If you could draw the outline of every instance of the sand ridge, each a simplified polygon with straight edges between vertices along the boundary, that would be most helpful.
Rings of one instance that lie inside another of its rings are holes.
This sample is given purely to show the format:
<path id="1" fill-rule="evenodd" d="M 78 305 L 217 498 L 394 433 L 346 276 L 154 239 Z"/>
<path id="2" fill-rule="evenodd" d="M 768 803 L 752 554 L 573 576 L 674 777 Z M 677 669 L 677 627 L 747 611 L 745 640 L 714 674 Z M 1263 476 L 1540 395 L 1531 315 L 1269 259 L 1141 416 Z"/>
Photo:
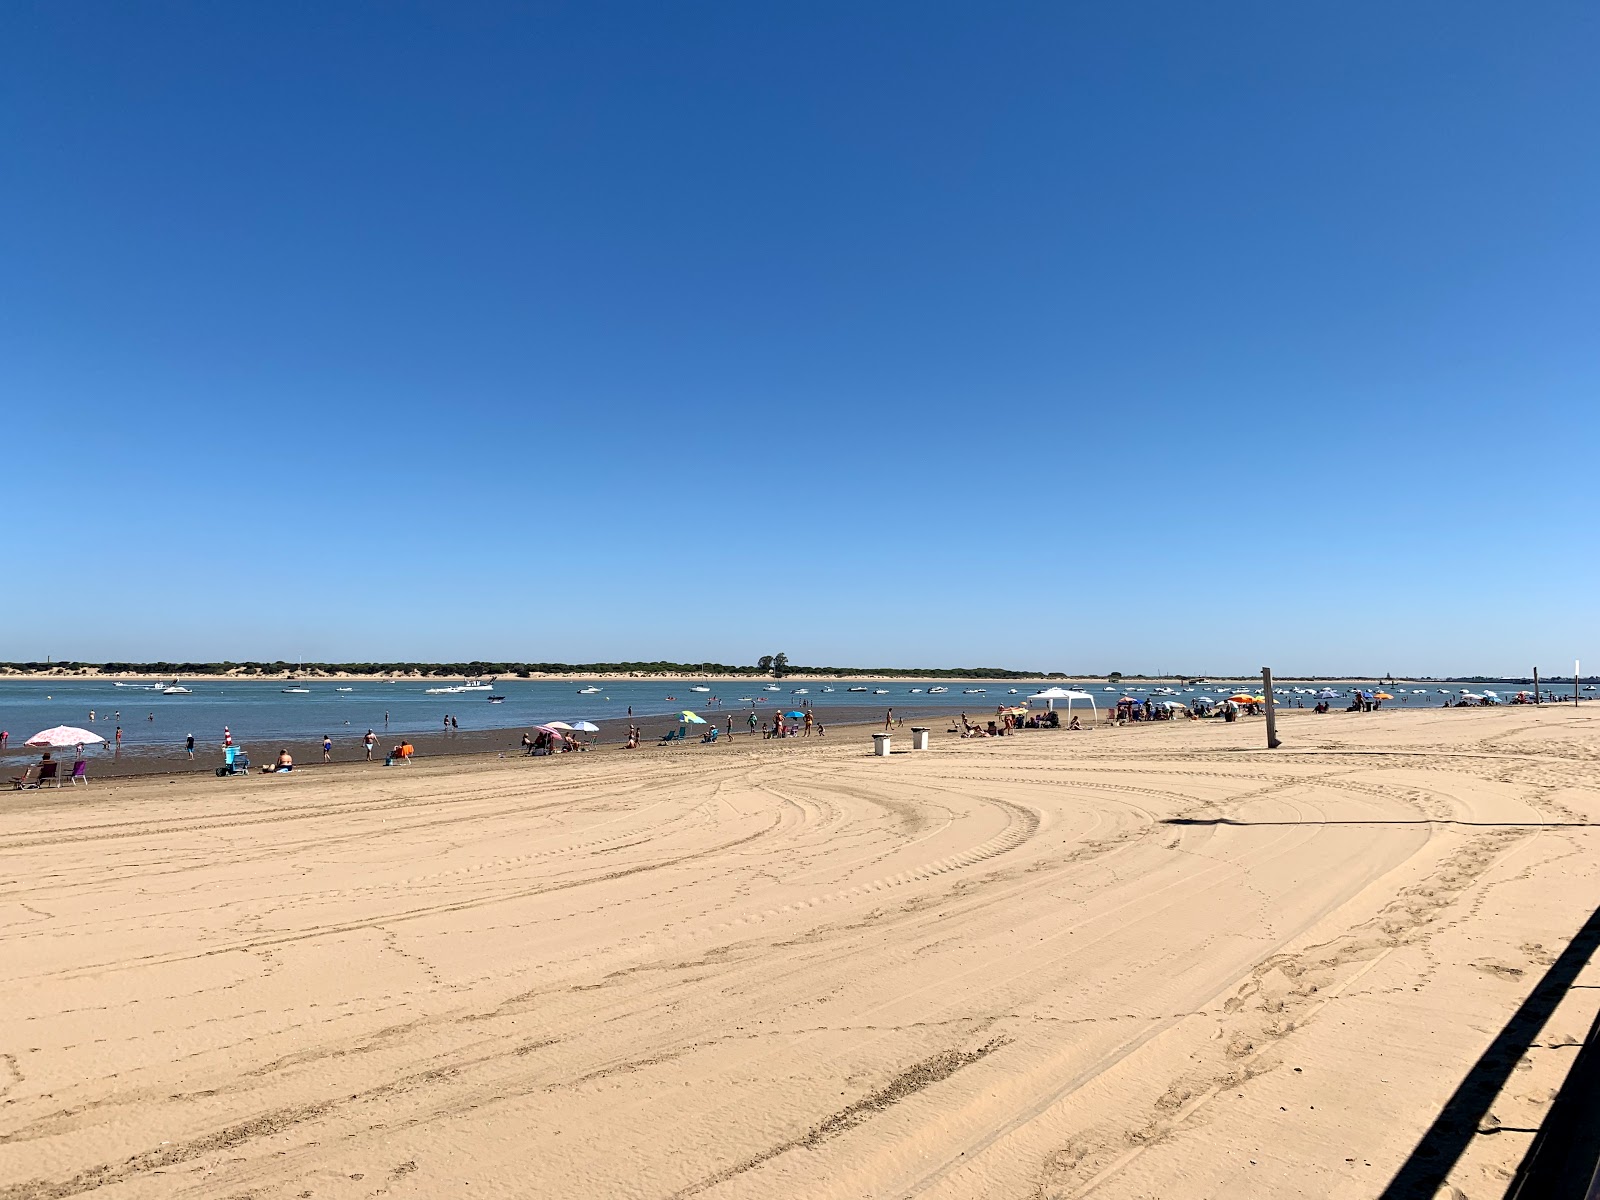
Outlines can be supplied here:
<path id="1" fill-rule="evenodd" d="M 1372 1196 L 1392 1177 L 1461 1077 L 1593 907 L 1593 821 L 1600 808 L 1600 719 L 1572 708 L 1290 716 L 1283 752 L 1259 750 L 1260 724 L 1187 723 L 968 742 L 938 735 L 930 752 L 873 759 L 861 730 L 813 741 L 697 746 L 546 760 L 465 760 L 270 778 L 137 778 L 72 792 L 7 795 L 0 825 L 0 1197 L 676 1196 Z M 1450 1178 L 1467 1196 L 1499 1195 L 1600 1003 L 1580 988 L 1557 1011 Z"/>

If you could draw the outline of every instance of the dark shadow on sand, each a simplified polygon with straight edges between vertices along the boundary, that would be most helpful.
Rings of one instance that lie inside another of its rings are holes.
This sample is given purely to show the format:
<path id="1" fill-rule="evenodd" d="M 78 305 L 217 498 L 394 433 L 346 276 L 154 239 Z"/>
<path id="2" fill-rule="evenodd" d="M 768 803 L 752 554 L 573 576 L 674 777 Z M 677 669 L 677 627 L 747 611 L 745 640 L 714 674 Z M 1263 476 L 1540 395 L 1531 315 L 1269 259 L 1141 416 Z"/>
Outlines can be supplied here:
<path id="1" fill-rule="evenodd" d="M 1520 822 L 1508 821 L 1486 822 L 1444 819 L 1385 820 L 1381 819 L 1315 820 L 1288 820 L 1284 821 L 1252 820 L 1219 817 L 1215 818 L 1165 818 L 1159 823 L 1177 826 L 1235 826 L 1240 827 L 1263 826 L 1409 826 L 1448 825 L 1493 828 L 1527 828 L 1598 827 L 1600 823 L 1538 821 Z"/>
<path id="2" fill-rule="evenodd" d="M 1598 908 L 1586 921 L 1461 1082 L 1382 1194 L 1379 1200 L 1431 1200 L 1477 1132 L 1494 1099 L 1600 944 L 1600 912 Z M 1568 1098 L 1561 1127 L 1554 1126 L 1555 1107 L 1519 1169 L 1519 1180 L 1507 1194 L 1526 1200 L 1585 1195 L 1595 1158 L 1591 1152 L 1577 1179 L 1564 1175 L 1582 1155 L 1584 1144 L 1595 1144 L 1597 1083 L 1600 1066 L 1591 1054 L 1586 1076 L 1579 1076 L 1579 1066 L 1594 1044 L 1594 1029 L 1558 1098 Z M 1533 1160 L 1542 1140 L 1547 1146 L 1541 1154 L 1562 1184 L 1542 1184 L 1538 1189 L 1519 1183 L 1523 1174 L 1541 1166 Z"/>

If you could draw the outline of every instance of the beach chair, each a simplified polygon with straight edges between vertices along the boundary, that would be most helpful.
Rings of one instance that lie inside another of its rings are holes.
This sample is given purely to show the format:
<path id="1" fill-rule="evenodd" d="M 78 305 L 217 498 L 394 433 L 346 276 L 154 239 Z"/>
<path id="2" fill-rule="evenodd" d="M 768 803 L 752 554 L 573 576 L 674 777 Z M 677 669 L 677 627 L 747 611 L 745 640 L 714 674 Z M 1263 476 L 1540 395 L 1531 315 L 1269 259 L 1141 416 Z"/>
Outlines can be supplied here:
<path id="1" fill-rule="evenodd" d="M 11 779 L 14 790 L 32 790 L 39 787 L 38 777 L 39 773 L 37 765 L 29 765 L 22 775 Z"/>
<path id="2" fill-rule="evenodd" d="M 86 760 L 80 759 L 74 762 L 71 773 L 66 779 L 66 783 L 75 786 L 81 783 L 86 786 L 88 782 Z"/>
<path id="3" fill-rule="evenodd" d="M 53 788 L 60 786 L 59 767 L 59 762 L 53 761 L 39 764 L 39 772 L 37 786 L 41 788 L 48 786 Z"/>
<path id="4" fill-rule="evenodd" d="M 236 775 L 248 775 L 250 764 L 247 753 L 240 747 L 229 747 L 225 749 L 226 760 L 224 765 L 218 767 L 215 772 L 218 777 L 224 777 Z"/>
<path id="5" fill-rule="evenodd" d="M 665 733 L 659 740 L 659 744 L 664 744 L 676 741 L 685 741 L 687 736 L 687 729 L 685 725 L 680 725 L 677 730 Z"/>

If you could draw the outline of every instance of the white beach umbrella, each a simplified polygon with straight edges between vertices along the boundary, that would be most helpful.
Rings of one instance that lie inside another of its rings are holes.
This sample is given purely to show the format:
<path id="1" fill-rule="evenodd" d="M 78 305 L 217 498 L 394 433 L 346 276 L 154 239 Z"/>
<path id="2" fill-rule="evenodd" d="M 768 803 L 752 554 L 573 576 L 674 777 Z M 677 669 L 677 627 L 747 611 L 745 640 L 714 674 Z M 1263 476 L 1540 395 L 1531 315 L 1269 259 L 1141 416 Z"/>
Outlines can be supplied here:
<path id="1" fill-rule="evenodd" d="M 58 726 L 39 732 L 27 740 L 26 745 L 37 747 L 60 747 L 103 743 L 105 739 L 95 733 L 74 727 Z"/>
<path id="2" fill-rule="evenodd" d="M 599 727 L 591 722 L 585 721 L 580 721 L 573 724 L 571 728 L 576 731 L 589 732 L 599 732 Z"/>
<path id="3" fill-rule="evenodd" d="M 550 728 L 563 731 L 572 731 L 575 727 L 561 721 L 551 721 L 544 724 L 544 728 Z"/>

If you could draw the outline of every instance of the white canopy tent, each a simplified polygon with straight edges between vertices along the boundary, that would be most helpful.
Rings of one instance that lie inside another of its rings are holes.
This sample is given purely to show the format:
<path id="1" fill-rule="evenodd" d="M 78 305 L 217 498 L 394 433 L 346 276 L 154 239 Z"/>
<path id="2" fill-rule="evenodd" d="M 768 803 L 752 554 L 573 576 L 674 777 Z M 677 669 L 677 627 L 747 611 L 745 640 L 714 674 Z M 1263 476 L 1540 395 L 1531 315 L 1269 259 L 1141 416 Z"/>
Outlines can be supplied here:
<path id="1" fill-rule="evenodd" d="M 1064 689 L 1057 687 L 1052 687 L 1028 697 L 1029 701 L 1040 700 L 1045 700 L 1048 708 L 1053 711 L 1054 702 L 1059 699 L 1067 701 L 1066 709 L 1070 712 L 1073 700 L 1088 701 L 1097 721 L 1097 708 L 1093 696 L 1086 692 Z"/>

